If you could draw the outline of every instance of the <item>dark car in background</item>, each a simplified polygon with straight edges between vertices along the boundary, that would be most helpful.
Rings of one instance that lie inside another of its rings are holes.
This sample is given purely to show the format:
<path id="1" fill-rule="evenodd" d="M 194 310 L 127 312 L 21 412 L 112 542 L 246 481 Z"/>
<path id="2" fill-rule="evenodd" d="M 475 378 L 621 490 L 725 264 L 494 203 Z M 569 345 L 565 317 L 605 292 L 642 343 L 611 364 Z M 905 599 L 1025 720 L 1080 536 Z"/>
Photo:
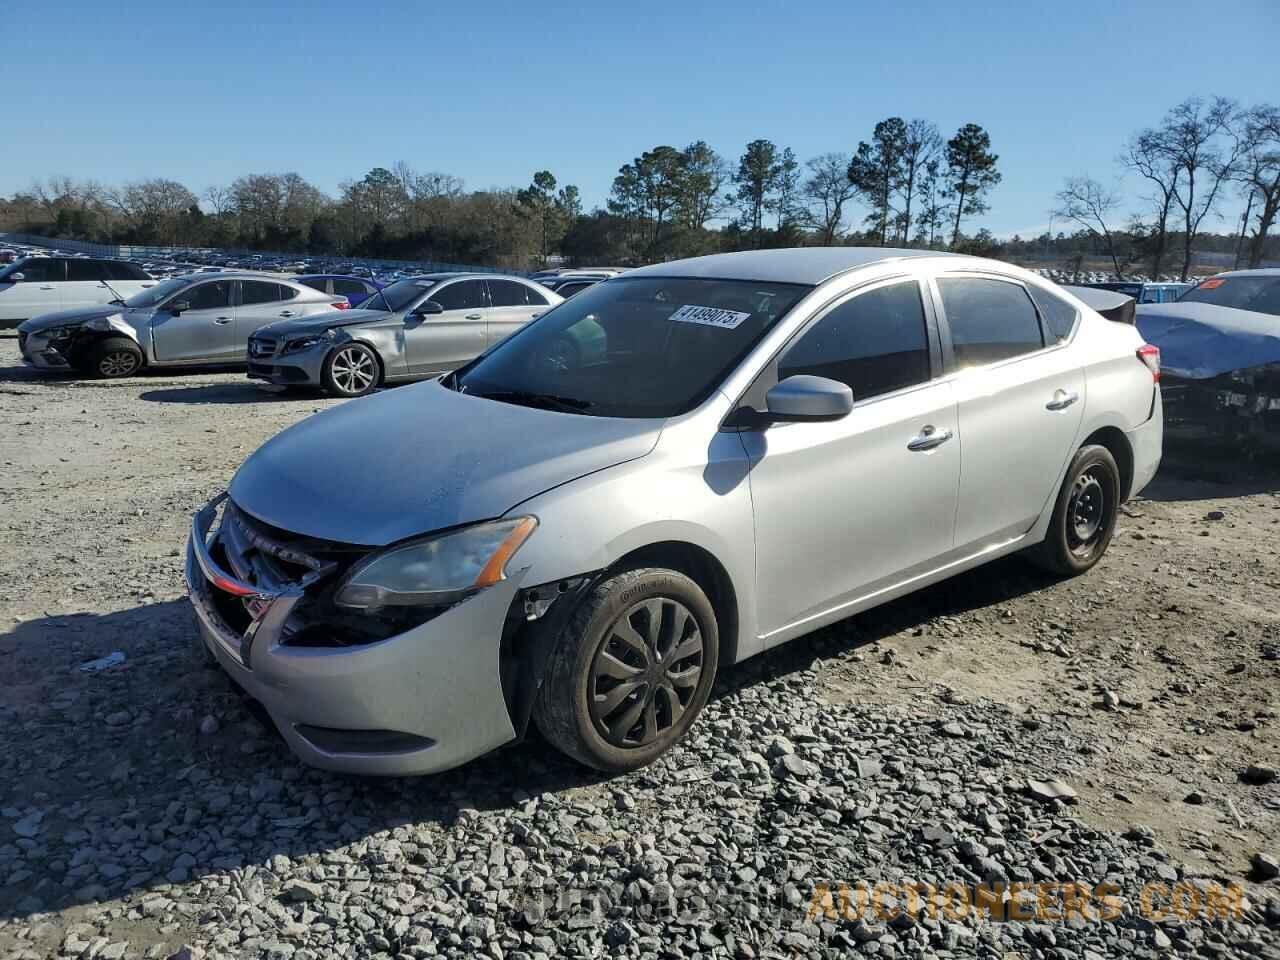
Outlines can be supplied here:
<path id="1" fill-rule="evenodd" d="M 1280 444 L 1280 269 L 1230 271 L 1204 280 L 1173 303 L 1138 305 L 1135 322 L 1147 341 L 1161 348 L 1162 386 L 1171 426 L 1184 426 L 1230 438 L 1252 437 L 1269 445 Z"/>
<path id="2" fill-rule="evenodd" d="M 297 282 L 326 294 L 337 296 L 346 296 L 352 307 L 356 307 L 383 288 L 385 284 L 372 279 L 336 274 L 309 274 L 296 277 Z"/>

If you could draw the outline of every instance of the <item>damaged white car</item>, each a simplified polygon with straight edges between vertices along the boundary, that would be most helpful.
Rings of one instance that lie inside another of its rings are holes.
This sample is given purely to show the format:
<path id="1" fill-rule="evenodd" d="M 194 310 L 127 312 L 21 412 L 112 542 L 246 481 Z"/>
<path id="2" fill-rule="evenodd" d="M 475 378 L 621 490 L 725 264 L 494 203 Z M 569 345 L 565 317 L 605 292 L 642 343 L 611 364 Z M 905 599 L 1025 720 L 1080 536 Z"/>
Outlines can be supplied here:
<path id="1" fill-rule="evenodd" d="M 24 362 L 36 368 L 74 372 L 106 379 L 132 376 L 145 367 L 244 365 L 248 336 L 259 327 L 277 320 L 310 316 L 349 306 L 345 298 L 328 295 L 292 281 L 264 277 L 260 274 L 224 274 L 196 275 L 168 279 L 127 299 L 104 305 L 49 313 L 29 319 L 18 326 L 19 346 Z"/>

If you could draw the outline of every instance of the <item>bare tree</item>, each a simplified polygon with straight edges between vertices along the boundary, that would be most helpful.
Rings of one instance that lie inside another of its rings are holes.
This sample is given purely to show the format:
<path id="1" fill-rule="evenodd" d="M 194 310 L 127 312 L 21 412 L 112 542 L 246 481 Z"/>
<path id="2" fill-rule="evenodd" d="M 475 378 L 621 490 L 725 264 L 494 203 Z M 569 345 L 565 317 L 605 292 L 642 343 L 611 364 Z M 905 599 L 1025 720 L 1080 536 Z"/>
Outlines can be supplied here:
<path id="1" fill-rule="evenodd" d="M 912 203 L 916 190 L 929 162 L 939 155 L 942 145 L 942 138 L 935 124 L 930 121 L 918 118 L 907 122 L 903 144 L 899 189 L 903 198 L 902 211 L 898 219 L 898 242 L 903 245 L 907 243 L 912 222 Z"/>
<path id="2" fill-rule="evenodd" d="M 1179 172 L 1171 151 L 1166 146 L 1163 132 L 1150 129 L 1141 132 L 1131 139 L 1121 157 L 1121 163 L 1142 177 L 1153 187 L 1153 192 L 1148 198 L 1153 219 L 1150 232 L 1151 274 L 1156 280 L 1160 277 L 1168 244 L 1168 221 L 1174 206 L 1174 194 Z"/>
<path id="3" fill-rule="evenodd" d="M 1260 265 L 1268 233 L 1280 212 L 1280 107 L 1268 104 L 1252 108 L 1241 118 L 1241 132 L 1242 148 L 1236 176 L 1246 191 L 1249 203 L 1242 232 L 1247 230 L 1252 206 L 1256 203 L 1258 207 L 1256 226 L 1249 238 L 1248 267 L 1255 268 Z"/>
<path id="4" fill-rule="evenodd" d="M 1063 188 L 1056 194 L 1057 206 L 1052 212 L 1053 217 L 1073 221 L 1093 235 L 1103 239 L 1117 277 L 1123 280 L 1123 274 L 1116 246 L 1115 235 L 1107 223 L 1120 204 L 1120 198 L 1117 192 L 1088 176 L 1068 177 Z"/>
<path id="5" fill-rule="evenodd" d="M 809 174 L 802 187 L 803 196 L 808 200 L 809 222 L 821 233 L 823 245 L 832 245 L 840 234 L 843 223 L 844 206 L 857 195 L 857 189 L 850 181 L 847 174 L 851 158 L 845 154 L 830 152 L 811 159 L 805 164 Z"/>
<path id="6" fill-rule="evenodd" d="M 234 204 L 231 191 L 227 188 L 214 185 L 207 188 L 202 196 L 208 204 L 215 216 L 225 216 L 233 211 Z"/>
<path id="7" fill-rule="evenodd" d="M 1235 164 L 1243 145 L 1238 137 L 1224 145 L 1224 137 L 1231 131 L 1237 112 L 1236 103 L 1226 98 L 1216 97 L 1208 104 L 1199 98 L 1190 98 L 1172 109 L 1164 120 L 1160 140 L 1178 174 L 1174 185 L 1173 200 L 1181 214 L 1184 231 L 1181 279 L 1185 281 L 1189 275 L 1195 237 L 1207 216 L 1215 210 L 1223 187 L 1233 176 Z"/>

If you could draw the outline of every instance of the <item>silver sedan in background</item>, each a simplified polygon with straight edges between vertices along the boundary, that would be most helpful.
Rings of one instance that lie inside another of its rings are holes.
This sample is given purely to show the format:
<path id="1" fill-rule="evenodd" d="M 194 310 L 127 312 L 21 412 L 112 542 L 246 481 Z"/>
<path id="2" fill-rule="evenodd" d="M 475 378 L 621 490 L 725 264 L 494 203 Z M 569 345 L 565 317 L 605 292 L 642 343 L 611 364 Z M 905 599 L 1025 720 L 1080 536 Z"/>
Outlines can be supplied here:
<path id="1" fill-rule="evenodd" d="M 248 342 L 248 377 L 286 386 L 318 386 L 334 397 L 356 397 L 370 392 L 382 383 L 426 379 L 462 366 L 564 298 L 523 278 L 480 274 L 439 273 L 399 281 L 370 296 L 359 309 L 276 323 L 258 329 Z"/>
<path id="2" fill-rule="evenodd" d="M 454 766 L 522 736 L 531 718 L 549 742 L 593 768 L 623 772 L 650 762 L 680 740 L 706 703 L 718 670 L 840 619 L 1022 549 L 1060 576 L 1084 574 L 1103 558 L 1123 501 L 1144 488 L 1160 462 L 1163 431 L 1158 352 L 1131 325 L 1110 321 L 1064 290 L 1008 263 L 921 251 L 835 247 L 726 254 L 641 268 L 582 291 L 448 377 L 327 409 L 267 441 L 193 521 L 185 573 L 206 649 L 267 711 L 297 754 L 320 767 L 376 774 L 424 773 Z"/>
<path id="3" fill-rule="evenodd" d="M 243 365 L 246 360 L 246 340 L 255 329 L 273 321 L 330 312 L 347 303 L 345 297 L 330 296 L 295 282 L 256 274 L 192 274 L 159 282 L 129 298 L 104 305 L 47 313 L 27 320 L 18 326 L 20 352 L 27 364 L 44 369 L 70 371 L 107 379 L 131 376 L 143 369 L 194 366 Z"/>

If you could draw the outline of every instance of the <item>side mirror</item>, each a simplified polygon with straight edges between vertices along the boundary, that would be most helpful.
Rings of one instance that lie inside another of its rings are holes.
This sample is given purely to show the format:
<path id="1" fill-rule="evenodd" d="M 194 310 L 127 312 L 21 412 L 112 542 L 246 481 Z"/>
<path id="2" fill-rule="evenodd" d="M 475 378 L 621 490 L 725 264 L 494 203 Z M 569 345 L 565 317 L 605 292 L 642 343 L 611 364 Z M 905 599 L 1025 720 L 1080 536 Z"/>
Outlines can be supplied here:
<path id="1" fill-rule="evenodd" d="M 442 314 L 444 310 L 443 306 L 439 303 L 433 300 L 426 300 L 417 307 L 414 312 L 423 316 Z"/>
<path id="2" fill-rule="evenodd" d="M 21 272 L 14 272 L 3 278 L 5 282 L 19 282 L 25 280 L 25 275 Z"/>
<path id="3" fill-rule="evenodd" d="M 847 385 L 828 378 L 809 375 L 793 375 L 781 381 L 766 393 L 766 405 L 770 422 L 822 422 L 840 420 L 852 411 L 854 399 L 851 388 Z"/>
<path id="4" fill-rule="evenodd" d="M 180 300 L 170 303 L 166 308 L 168 312 L 176 316 L 191 309 L 190 301 L 184 300 Z"/>

